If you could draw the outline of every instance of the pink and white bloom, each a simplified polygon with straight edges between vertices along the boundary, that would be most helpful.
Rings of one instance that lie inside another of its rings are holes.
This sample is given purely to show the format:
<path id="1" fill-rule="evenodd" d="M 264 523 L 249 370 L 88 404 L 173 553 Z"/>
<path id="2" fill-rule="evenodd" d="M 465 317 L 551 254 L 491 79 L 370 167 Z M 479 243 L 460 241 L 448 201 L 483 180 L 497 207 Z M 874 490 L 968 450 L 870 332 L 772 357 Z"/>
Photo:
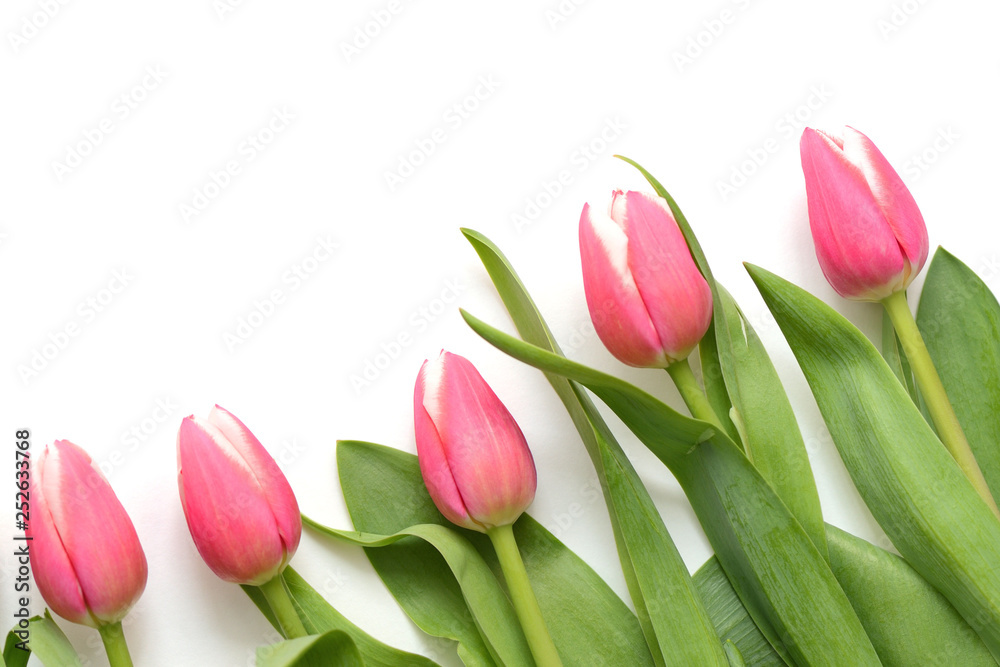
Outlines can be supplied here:
<path id="1" fill-rule="evenodd" d="M 206 421 L 190 415 L 182 421 L 177 441 L 180 498 L 190 531 L 200 555 L 215 574 L 224 580 L 240 584 L 261 585 L 271 580 L 285 568 L 297 549 L 301 535 L 301 517 L 294 493 L 282 472 L 264 447 L 243 423 L 229 412 L 216 405 Z"/>
<path id="2" fill-rule="evenodd" d="M 120 622 L 142 594 L 147 580 L 147 562 L 132 522 L 109 484 L 84 450 L 67 440 L 59 440 L 47 446 L 33 463 L 30 487 L 30 521 L 26 534 L 30 539 L 31 567 L 39 591 L 51 609 L 68 621 L 95 627 Z"/>
<path id="3" fill-rule="evenodd" d="M 710 288 L 694 262 L 684 238 L 665 200 L 653 194 L 618 190 L 613 193 L 607 215 L 585 203 L 580 219 L 579 236 L 585 293 L 592 321 L 601 340 L 615 357 L 631 366 L 664 368 L 688 356 L 707 331 L 712 319 L 712 296 Z"/>
<path id="4" fill-rule="evenodd" d="M 536 472 L 533 459 L 523 434 L 514 419 L 474 366 L 464 357 L 443 351 L 436 359 L 425 361 L 419 372 L 414 391 L 414 416 L 416 443 L 421 473 L 433 501 L 444 516 L 457 525 L 482 532 L 494 527 L 514 523 L 532 502 L 536 487 Z"/>
<path id="5" fill-rule="evenodd" d="M 926 226 L 915 201 L 897 173 L 867 136 L 847 126 L 841 138 L 810 128 L 804 130 L 800 143 L 801 160 L 805 178 L 810 225 L 820 266 L 829 283 L 842 296 L 853 300 L 878 301 L 908 286 L 925 263 L 929 248 Z"/>

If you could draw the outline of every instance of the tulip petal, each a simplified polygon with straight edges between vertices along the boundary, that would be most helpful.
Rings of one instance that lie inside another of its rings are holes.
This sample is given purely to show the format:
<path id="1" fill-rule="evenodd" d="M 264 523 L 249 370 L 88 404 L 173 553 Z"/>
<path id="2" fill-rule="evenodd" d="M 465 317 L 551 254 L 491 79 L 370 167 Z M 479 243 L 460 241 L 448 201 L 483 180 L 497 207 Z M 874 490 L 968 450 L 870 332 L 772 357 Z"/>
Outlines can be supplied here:
<path id="1" fill-rule="evenodd" d="M 54 487 L 53 483 L 46 486 L 40 481 L 46 479 L 49 457 L 49 445 L 35 463 L 31 483 L 31 520 L 25 535 L 32 540 L 30 548 L 33 576 L 39 591 L 50 608 L 64 618 L 76 623 L 94 625 L 89 613 L 74 569 L 60 537 L 50 510 L 50 495 L 47 486 Z M 59 503 L 58 488 L 52 488 L 52 502 Z"/>
<path id="2" fill-rule="evenodd" d="M 293 490 L 276 462 L 250 430 L 234 415 L 217 404 L 209 414 L 208 421 L 217 427 L 245 461 L 248 468 L 255 477 L 261 488 L 268 490 L 264 497 L 272 510 L 282 542 L 287 553 L 286 563 L 297 549 L 300 540 L 302 527 L 300 511 Z"/>
<path id="3" fill-rule="evenodd" d="M 47 564 L 59 565 L 56 575 L 62 579 L 52 597 L 66 601 L 67 619 L 89 624 L 117 622 L 122 619 L 144 590 L 147 577 L 147 563 L 136 533 L 130 519 L 110 486 L 84 451 L 69 441 L 57 441 L 42 455 L 47 459 L 37 474 L 41 477 L 42 494 L 48 515 L 42 514 L 42 523 L 50 523 L 46 537 L 52 540 L 57 535 L 62 547 L 41 567 L 36 560 L 36 573 L 45 571 Z M 73 589 L 75 583 L 92 620 L 80 620 L 79 599 Z M 72 576 L 65 568 L 67 560 L 72 570 Z M 57 612 L 63 615 L 53 602 L 46 598 Z"/>
<path id="4" fill-rule="evenodd" d="M 181 499 L 189 529 L 199 553 L 215 574 L 226 581 L 259 585 L 273 578 L 287 562 L 287 554 L 278 530 L 275 517 L 263 489 L 242 455 L 215 425 L 194 417 L 187 417 L 182 422 L 178 436 L 179 480 Z"/>
<path id="5" fill-rule="evenodd" d="M 843 150 L 828 136 L 806 128 L 800 142 L 802 165 L 805 178 L 810 222 L 818 259 L 825 276 L 838 293 L 848 298 L 879 299 L 902 287 L 904 257 L 893 231 L 878 205 L 860 169 L 849 161 Z"/>
<path id="6" fill-rule="evenodd" d="M 929 242 L 925 222 L 912 195 L 890 163 L 868 137 L 853 128 L 846 127 L 843 145 L 847 159 L 859 166 L 875 199 L 892 230 L 902 251 L 911 264 L 912 270 L 911 277 L 920 271 L 927 259 L 929 248 Z"/>
<path id="7" fill-rule="evenodd" d="M 430 362 L 425 361 L 419 372 L 414 394 L 414 412 L 415 436 L 421 473 L 430 495 L 440 512 L 451 522 L 472 530 L 482 531 L 483 527 L 471 518 L 452 474 L 443 443 L 431 417 L 424 406 L 425 374 Z"/>
<path id="8" fill-rule="evenodd" d="M 662 351 L 659 337 L 629 267 L 628 237 L 615 220 L 585 204 L 580 219 L 579 236 L 585 293 L 592 321 L 601 340 L 611 353 L 625 364 L 641 367 L 666 367 L 669 363 Z"/>
<path id="9" fill-rule="evenodd" d="M 712 317 L 712 298 L 711 289 L 694 262 L 686 242 L 665 200 L 646 193 L 631 191 L 626 194 L 625 218 L 617 222 L 623 225 L 628 241 L 628 265 L 642 300 L 656 329 L 661 346 L 668 358 L 673 361 L 685 358 L 706 333 Z"/>
<path id="10" fill-rule="evenodd" d="M 472 364 L 461 356 L 443 352 L 436 362 L 425 364 L 421 373 L 424 389 L 422 407 L 431 415 L 455 484 L 469 516 L 478 523 L 488 527 L 513 523 L 533 500 L 536 484 L 536 473 L 532 457 L 520 428 L 502 403 Z"/>

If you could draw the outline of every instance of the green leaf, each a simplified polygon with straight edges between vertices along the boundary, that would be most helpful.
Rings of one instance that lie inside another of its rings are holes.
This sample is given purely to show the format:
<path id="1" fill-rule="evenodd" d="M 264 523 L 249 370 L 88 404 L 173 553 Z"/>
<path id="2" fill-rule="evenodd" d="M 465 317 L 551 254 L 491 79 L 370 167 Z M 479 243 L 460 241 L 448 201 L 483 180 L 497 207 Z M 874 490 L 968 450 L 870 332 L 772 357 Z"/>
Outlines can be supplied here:
<path id="1" fill-rule="evenodd" d="M 644 485 L 588 395 L 579 385 L 556 374 L 546 373 L 546 377 L 566 408 L 594 464 L 606 502 L 625 579 L 653 660 L 658 665 L 665 664 L 664 655 L 681 664 L 725 664 L 725 657 L 685 565 Z M 518 331 L 526 341 L 557 354 L 561 353 L 555 340 L 523 284 L 505 256 L 488 238 L 472 230 L 462 229 L 463 233 L 479 255 Z"/>
<path id="2" fill-rule="evenodd" d="M 740 651 L 732 641 L 726 641 L 724 648 L 727 658 L 731 667 L 746 667 L 746 664 Z"/>
<path id="3" fill-rule="evenodd" d="M 525 513 L 514 526 L 516 541 L 520 546 L 525 566 L 553 640 L 566 664 L 612 664 L 649 665 L 651 661 L 636 617 L 594 571 L 543 527 Z M 427 492 L 415 456 L 390 448 L 358 442 L 340 442 L 338 449 L 338 463 L 345 499 L 355 527 L 361 532 L 391 535 L 414 524 L 435 524 L 452 526 L 437 510 Z M 431 548 L 416 560 L 413 550 L 397 551 L 401 547 L 411 549 L 404 539 L 393 545 L 365 551 L 377 572 L 409 615 L 413 610 L 411 590 L 444 585 L 455 580 L 446 566 L 433 568 L 431 556 L 442 563 L 441 556 Z M 453 527 L 473 545 L 500 581 L 502 574 L 491 543 L 485 534 Z"/>
<path id="4" fill-rule="evenodd" d="M 881 350 L 882 357 L 910 396 L 914 403 L 919 405 L 918 390 L 910 366 L 891 320 L 886 310 L 882 308 L 882 327 Z"/>
<path id="5" fill-rule="evenodd" d="M 701 365 L 702 378 L 706 395 L 713 410 L 721 422 L 731 440 L 746 451 L 742 436 L 739 432 L 732 418 L 733 414 L 733 406 L 728 393 L 719 355 L 719 351 L 716 341 L 715 327 L 713 322 L 698 346 Z"/>
<path id="6" fill-rule="evenodd" d="M 880 664 L 859 621 L 825 560 L 801 525 L 744 454 L 727 436 L 704 422 L 688 418 L 630 384 L 509 336 L 462 312 L 468 324 L 484 339 L 513 357 L 545 371 L 561 374 L 582 384 L 601 398 L 654 454 L 670 468 L 687 495 L 731 582 L 758 626 L 777 650 L 786 652 L 799 665 Z"/>
<path id="7" fill-rule="evenodd" d="M 291 567 L 285 567 L 282 576 L 305 628 L 310 635 L 324 634 L 336 630 L 343 631 L 351 638 L 365 659 L 365 664 L 374 667 L 431 667 L 438 664 L 424 657 L 399 650 L 384 644 L 366 633 L 337 611 Z M 266 600 L 258 587 L 245 585 L 241 587 L 276 630 L 280 633 L 282 628 L 275 618 Z"/>
<path id="8" fill-rule="evenodd" d="M 14 633 L 20 628 L 12 629 L 6 640 L 3 653 L 3 660 L 8 667 L 22 667 L 28 664 L 28 659 L 32 652 L 47 667 L 81 667 L 80 659 L 66 636 L 55 622 L 47 609 L 42 616 L 36 616 L 29 619 L 28 634 L 28 652 L 16 646 L 24 640 Z"/>
<path id="9" fill-rule="evenodd" d="M 907 393 L 866 337 L 833 309 L 800 288 L 760 268 L 747 267 L 800 364 L 843 461 L 868 508 L 906 560 L 956 607 L 997 658 L 1000 654 L 1000 524 L 920 414 Z"/>
<path id="10" fill-rule="evenodd" d="M 349 635 L 342 631 L 331 631 L 326 633 L 288 640 L 272 645 L 259 647 L 256 653 L 256 667 L 363 667 L 365 664 L 357 647 Z"/>
<path id="11" fill-rule="evenodd" d="M 746 664 L 755 667 L 782 667 L 787 664 L 773 648 L 751 618 L 715 556 L 712 556 L 692 577 L 719 636 L 723 641 L 735 644 Z"/>
<path id="12" fill-rule="evenodd" d="M 500 664 L 530 664 L 533 659 L 510 601 L 488 565 L 468 540 L 456 530 L 439 524 L 418 524 L 389 535 L 384 535 L 338 530 L 327 527 L 303 516 L 306 524 L 331 537 L 354 545 L 372 548 L 390 546 L 408 537 L 415 537 L 432 546 L 444 559 L 457 582 L 474 621 L 490 651 Z M 412 568 L 414 563 L 405 561 Z"/>
<path id="13" fill-rule="evenodd" d="M 833 526 L 826 526 L 833 570 L 856 610 L 884 665 L 904 667 L 921 664 L 948 664 L 966 667 L 996 665 L 987 647 L 950 603 L 901 558 Z"/>
<path id="14" fill-rule="evenodd" d="M 917 323 L 975 457 L 994 496 L 1000 497 L 1000 373 L 1000 305 L 985 283 L 968 267 L 944 249 L 939 247 L 930 265 L 919 303 Z"/>
<path id="15" fill-rule="evenodd" d="M 730 403 L 737 415 L 736 426 L 741 429 L 740 438 L 730 437 L 734 442 L 742 443 L 748 457 L 800 522 L 823 556 L 827 557 L 823 519 L 818 493 L 806 450 L 792 407 L 770 359 L 751 325 L 727 290 L 715 280 L 708 262 L 692 228 L 675 200 L 651 174 L 631 159 L 617 156 L 639 170 L 658 194 L 666 200 L 713 295 L 713 319 L 714 347 Z M 709 394 L 710 401 L 724 408 L 721 398 Z M 711 383 L 706 377 L 706 391 Z M 726 430 L 730 422 L 723 420 Z M 728 412 L 716 416 L 728 417 Z"/>

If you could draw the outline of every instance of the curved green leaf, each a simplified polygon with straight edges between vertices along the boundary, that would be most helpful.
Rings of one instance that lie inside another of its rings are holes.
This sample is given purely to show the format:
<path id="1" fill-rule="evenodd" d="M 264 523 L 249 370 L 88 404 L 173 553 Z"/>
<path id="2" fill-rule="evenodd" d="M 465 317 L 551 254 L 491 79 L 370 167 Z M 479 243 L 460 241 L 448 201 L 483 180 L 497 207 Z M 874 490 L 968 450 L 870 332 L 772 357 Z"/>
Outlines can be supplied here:
<path id="1" fill-rule="evenodd" d="M 373 638 L 337 611 L 290 566 L 283 571 L 282 576 L 299 616 L 309 635 L 319 635 L 338 630 L 343 631 L 351 638 L 365 659 L 365 664 L 374 667 L 433 667 L 438 664 L 425 657 L 395 649 Z M 243 590 L 277 631 L 281 634 L 282 630 L 259 587 L 240 585 Z"/>
<path id="2" fill-rule="evenodd" d="M 975 457 L 994 496 L 1000 497 L 1000 379 L 1000 305 L 985 283 L 966 265 L 940 247 L 930 265 L 922 291 L 917 314 L 917 323 Z"/>
<path id="3" fill-rule="evenodd" d="M 689 573 L 645 487 L 588 395 L 579 385 L 555 374 L 546 373 L 546 377 L 570 414 L 598 474 L 608 510 L 625 579 L 654 662 L 662 666 L 666 655 L 675 663 L 704 665 L 723 664 L 725 659 L 717 637 L 693 586 Z M 516 327 L 525 340 L 557 354 L 561 353 L 555 340 L 523 284 L 503 253 L 486 237 L 472 230 L 462 229 L 464 234 L 480 257 Z"/>
<path id="4" fill-rule="evenodd" d="M 877 656 L 850 604 L 833 575 L 825 558 L 773 489 L 741 451 L 726 435 L 704 422 L 687 418 L 643 391 L 623 381 L 514 338 L 463 312 L 466 321 L 480 336 L 509 355 L 545 371 L 561 374 L 586 386 L 612 408 L 646 446 L 670 468 L 687 495 L 731 582 L 763 633 L 779 652 L 785 650 L 798 665 L 879 664 Z"/>
<path id="5" fill-rule="evenodd" d="M 771 645 L 758 628 L 742 603 L 716 557 L 712 555 L 693 576 L 694 582 L 719 636 L 723 641 L 735 644 L 746 664 L 752 667 L 783 667 L 787 664 Z"/>
<path id="6" fill-rule="evenodd" d="M 3 652 L 3 662 L 9 667 L 21 667 L 28 664 L 28 659 L 32 653 L 47 667 L 81 667 L 81 662 L 73 646 L 46 609 L 42 616 L 36 616 L 29 619 L 27 652 L 17 647 L 24 639 L 14 633 L 17 628 L 11 630 L 6 640 Z"/>
<path id="7" fill-rule="evenodd" d="M 812 295 L 767 271 L 748 265 L 749 271 L 801 366 L 843 461 L 868 508 L 907 561 L 954 605 L 973 629 L 977 631 L 996 658 L 1000 655 L 1000 523 L 976 492 L 868 339 L 842 316 Z"/>
<path id="8" fill-rule="evenodd" d="M 650 665 L 651 659 L 637 618 L 593 570 L 542 526 L 525 513 L 514 526 L 515 539 L 520 547 L 528 575 L 553 639 L 565 663 L 578 665 L 599 664 Z M 502 574 L 489 538 L 484 534 L 453 527 L 438 511 L 427 493 L 415 456 L 392 448 L 345 440 L 338 445 L 338 464 L 344 496 L 355 527 L 361 532 L 390 535 L 415 524 L 438 524 L 458 531 L 472 544 L 500 581 Z M 366 554 L 389 589 L 407 612 L 430 613 L 427 609 L 414 609 L 408 590 L 451 585 L 457 588 L 454 578 L 439 554 L 431 547 L 415 561 L 413 545 L 402 540 L 390 546 L 366 550 Z M 437 568 L 431 567 L 432 557 L 441 565 Z"/>
<path id="9" fill-rule="evenodd" d="M 773 487 L 812 539 L 823 556 L 827 557 L 823 519 L 817 488 L 798 424 L 784 388 L 762 343 L 728 291 L 714 279 L 709 264 L 693 230 L 677 203 L 657 179 L 633 160 L 617 156 L 639 170 L 658 194 L 666 200 L 713 295 L 713 322 L 714 346 L 729 401 L 738 418 L 730 421 L 728 411 L 718 415 L 727 429 L 735 421 L 741 437 L 732 440 L 743 445 L 747 455 L 761 474 Z M 705 383 L 713 408 L 725 406 L 711 380 L 706 376 Z"/>
<path id="10" fill-rule="evenodd" d="M 341 631 L 332 631 L 319 635 L 314 635 L 288 640 L 273 645 L 258 647 L 256 654 L 256 667 L 363 667 L 365 664 L 359 651 L 349 635 Z"/>
<path id="11" fill-rule="evenodd" d="M 447 563 L 459 586 L 478 629 L 498 663 L 507 665 L 530 664 L 532 657 L 513 608 L 503 589 L 479 553 L 459 531 L 437 524 L 422 524 L 409 527 L 389 536 L 332 529 L 303 516 L 306 524 L 331 537 L 358 546 L 375 548 L 389 546 L 407 537 L 419 538 L 434 547 Z"/>
<path id="12" fill-rule="evenodd" d="M 924 664 L 948 664 L 966 667 L 997 665 L 987 647 L 949 602 L 901 558 L 835 527 L 827 525 L 827 532 L 832 568 L 858 614 L 884 665 L 902 667 Z"/>

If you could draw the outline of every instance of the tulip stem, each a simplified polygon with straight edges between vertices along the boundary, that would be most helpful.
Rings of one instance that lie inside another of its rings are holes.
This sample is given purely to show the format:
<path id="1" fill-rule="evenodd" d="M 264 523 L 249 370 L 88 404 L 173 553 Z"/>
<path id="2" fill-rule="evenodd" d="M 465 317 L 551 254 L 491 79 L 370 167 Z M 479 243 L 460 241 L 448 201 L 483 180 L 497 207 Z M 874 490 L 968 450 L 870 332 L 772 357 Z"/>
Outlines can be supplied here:
<path id="1" fill-rule="evenodd" d="M 284 584 L 282 575 L 278 574 L 269 581 L 259 587 L 267 601 L 279 624 L 286 639 L 291 639 L 305 636 L 308 634 L 296 610 L 289 594 Z"/>
<path id="2" fill-rule="evenodd" d="M 561 667 L 562 663 L 544 620 L 527 576 L 526 570 L 513 534 L 512 525 L 508 524 L 492 528 L 487 531 L 496 551 L 513 603 L 518 618 L 524 631 L 531 652 L 538 667 Z"/>
<path id="3" fill-rule="evenodd" d="M 110 667 L 133 667 L 133 663 L 127 646 L 122 627 L 121 622 L 98 626 L 98 629 L 108 657 Z"/>
<path id="4" fill-rule="evenodd" d="M 1000 518 L 1000 513 L 979 466 L 970 448 L 969 444 L 912 314 L 903 291 L 898 291 L 885 298 L 882 302 L 902 345 L 939 437 L 974 487 L 994 513 Z"/>
<path id="5" fill-rule="evenodd" d="M 691 414 L 695 418 L 709 423 L 723 433 L 727 432 L 709 402 L 705 392 L 694 375 L 687 357 L 668 366 L 666 370 L 674 382 Z"/>

